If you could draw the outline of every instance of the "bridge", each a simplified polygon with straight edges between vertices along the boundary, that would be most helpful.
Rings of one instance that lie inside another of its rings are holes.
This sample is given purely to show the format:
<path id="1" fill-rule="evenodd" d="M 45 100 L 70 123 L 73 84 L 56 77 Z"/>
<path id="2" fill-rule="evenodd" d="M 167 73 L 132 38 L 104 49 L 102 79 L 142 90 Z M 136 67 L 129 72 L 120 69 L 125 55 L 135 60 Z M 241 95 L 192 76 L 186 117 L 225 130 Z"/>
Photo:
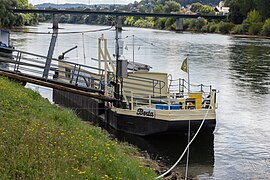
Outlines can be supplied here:
<path id="1" fill-rule="evenodd" d="M 176 31 L 182 31 L 183 29 L 183 19 L 186 18 L 196 18 L 201 17 L 209 20 L 210 19 L 225 19 L 228 17 L 225 15 L 213 15 L 193 14 L 188 14 L 168 13 L 151 13 L 131 12 L 111 11 L 104 11 L 84 10 L 60 10 L 52 9 L 48 10 L 30 9 L 10 9 L 15 13 L 31 13 L 38 14 L 36 13 L 43 14 L 52 14 L 53 16 L 54 27 L 58 27 L 57 23 L 55 20 L 55 15 L 64 14 L 86 15 L 107 15 L 114 16 L 118 17 L 118 22 L 116 23 L 121 25 L 121 17 L 125 16 L 144 17 L 161 17 L 172 18 L 176 18 Z"/>
<path id="2" fill-rule="evenodd" d="M 228 17 L 225 15 L 213 15 L 193 14 L 191 15 L 187 14 L 167 13 L 151 13 L 131 12 L 111 11 L 100 11 L 86 10 L 80 11 L 82 10 L 49 10 L 29 9 L 10 9 L 15 13 L 33 13 L 38 14 L 36 13 L 43 14 L 68 14 L 87 15 L 101 15 L 120 16 L 125 16 L 144 17 L 165 17 L 170 18 L 168 17 L 175 18 L 196 18 L 201 17 L 207 19 L 224 19 Z"/>

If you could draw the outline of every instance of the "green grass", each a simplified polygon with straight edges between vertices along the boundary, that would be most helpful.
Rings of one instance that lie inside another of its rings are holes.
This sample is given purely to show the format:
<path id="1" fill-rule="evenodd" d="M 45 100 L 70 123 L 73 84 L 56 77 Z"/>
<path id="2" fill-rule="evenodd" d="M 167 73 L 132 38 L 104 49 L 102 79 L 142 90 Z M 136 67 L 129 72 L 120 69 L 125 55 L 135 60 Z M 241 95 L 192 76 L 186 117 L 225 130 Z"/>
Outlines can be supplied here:
<path id="1" fill-rule="evenodd" d="M 57 107 L 46 100 L 37 93 L 3 77 L 0 77 L 0 175 L 1 179 L 99 179 L 153 179 L 156 175 L 153 169 L 144 166 L 138 157 L 138 153 L 136 149 L 132 147 L 110 139 L 108 134 L 99 128 L 87 124 L 81 121 L 72 111 Z"/>

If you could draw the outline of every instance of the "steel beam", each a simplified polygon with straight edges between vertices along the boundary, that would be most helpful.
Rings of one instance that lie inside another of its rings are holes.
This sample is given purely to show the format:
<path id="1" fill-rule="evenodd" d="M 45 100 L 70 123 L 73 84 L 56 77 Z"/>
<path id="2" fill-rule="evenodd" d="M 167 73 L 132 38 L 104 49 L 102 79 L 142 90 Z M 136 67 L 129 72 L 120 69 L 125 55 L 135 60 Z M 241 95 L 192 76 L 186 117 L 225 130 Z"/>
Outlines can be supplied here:
<path id="1" fill-rule="evenodd" d="M 225 15 L 209 15 L 195 14 L 191 15 L 185 14 L 180 14 L 160 13 L 150 13 L 130 12 L 110 11 L 103 11 L 83 10 L 49 10 L 29 9 L 10 9 L 15 13 L 32 13 L 51 14 L 70 14 L 89 15 L 102 15 L 121 16 L 126 16 L 145 17 L 165 17 L 184 18 L 195 18 L 202 17 L 206 19 L 224 19 L 228 17 Z"/>

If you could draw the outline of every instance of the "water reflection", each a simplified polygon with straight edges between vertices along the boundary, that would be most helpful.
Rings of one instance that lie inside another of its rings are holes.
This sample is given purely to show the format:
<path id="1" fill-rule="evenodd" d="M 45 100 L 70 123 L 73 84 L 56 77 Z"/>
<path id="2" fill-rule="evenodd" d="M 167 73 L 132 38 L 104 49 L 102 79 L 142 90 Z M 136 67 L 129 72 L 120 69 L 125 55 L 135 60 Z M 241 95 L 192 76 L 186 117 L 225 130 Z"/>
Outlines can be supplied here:
<path id="1" fill-rule="evenodd" d="M 235 38 L 233 45 L 229 47 L 230 55 L 230 69 L 236 73 L 231 73 L 231 78 L 237 81 L 236 85 L 245 88 L 249 89 L 249 90 L 254 93 L 265 94 L 269 93 L 270 78 L 269 80 L 270 64 L 270 60 L 266 58 L 265 54 L 270 54 L 270 50 L 269 45 L 267 47 L 267 42 L 264 42 L 264 40 L 259 40 L 241 39 Z"/>
<path id="2" fill-rule="evenodd" d="M 122 132 L 116 131 L 113 129 L 109 128 L 108 131 L 115 136 L 118 140 L 128 142 L 138 147 L 142 151 L 146 150 L 152 159 L 156 160 L 169 167 L 177 161 L 186 147 L 187 143 L 187 136 L 179 135 L 176 134 L 172 135 L 152 136 L 144 137 L 133 135 Z M 211 177 L 213 173 L 214 161 L 214 135 L 210 132 L 205 131 L 198 134 L 198 135 L 192 144 L 191 144 L 189 160 L 189 166 L 190 172 L 188 176 L 195 177 L 199 174 L 201 175 L 206 174 Z M 178 170 L 181 174 L 185 174 L 184 173 L 186 162 L 186 154 L 178 165 Z"/>

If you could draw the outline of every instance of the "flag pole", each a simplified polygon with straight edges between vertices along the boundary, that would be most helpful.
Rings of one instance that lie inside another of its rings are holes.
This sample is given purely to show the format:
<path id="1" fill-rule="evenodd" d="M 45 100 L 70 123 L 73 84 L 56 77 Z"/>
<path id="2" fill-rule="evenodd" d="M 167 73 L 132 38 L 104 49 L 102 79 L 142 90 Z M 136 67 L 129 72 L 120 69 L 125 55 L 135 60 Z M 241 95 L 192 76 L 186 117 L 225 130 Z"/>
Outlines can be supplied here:
<path id="1" fill-rule="evenodd" d="M 187 66 L 188 80 L 188 93 L 190 93 L 190 75 L 189 68 L 190 70 L 189 65 L 189 59 L 187 54 Z"/>

